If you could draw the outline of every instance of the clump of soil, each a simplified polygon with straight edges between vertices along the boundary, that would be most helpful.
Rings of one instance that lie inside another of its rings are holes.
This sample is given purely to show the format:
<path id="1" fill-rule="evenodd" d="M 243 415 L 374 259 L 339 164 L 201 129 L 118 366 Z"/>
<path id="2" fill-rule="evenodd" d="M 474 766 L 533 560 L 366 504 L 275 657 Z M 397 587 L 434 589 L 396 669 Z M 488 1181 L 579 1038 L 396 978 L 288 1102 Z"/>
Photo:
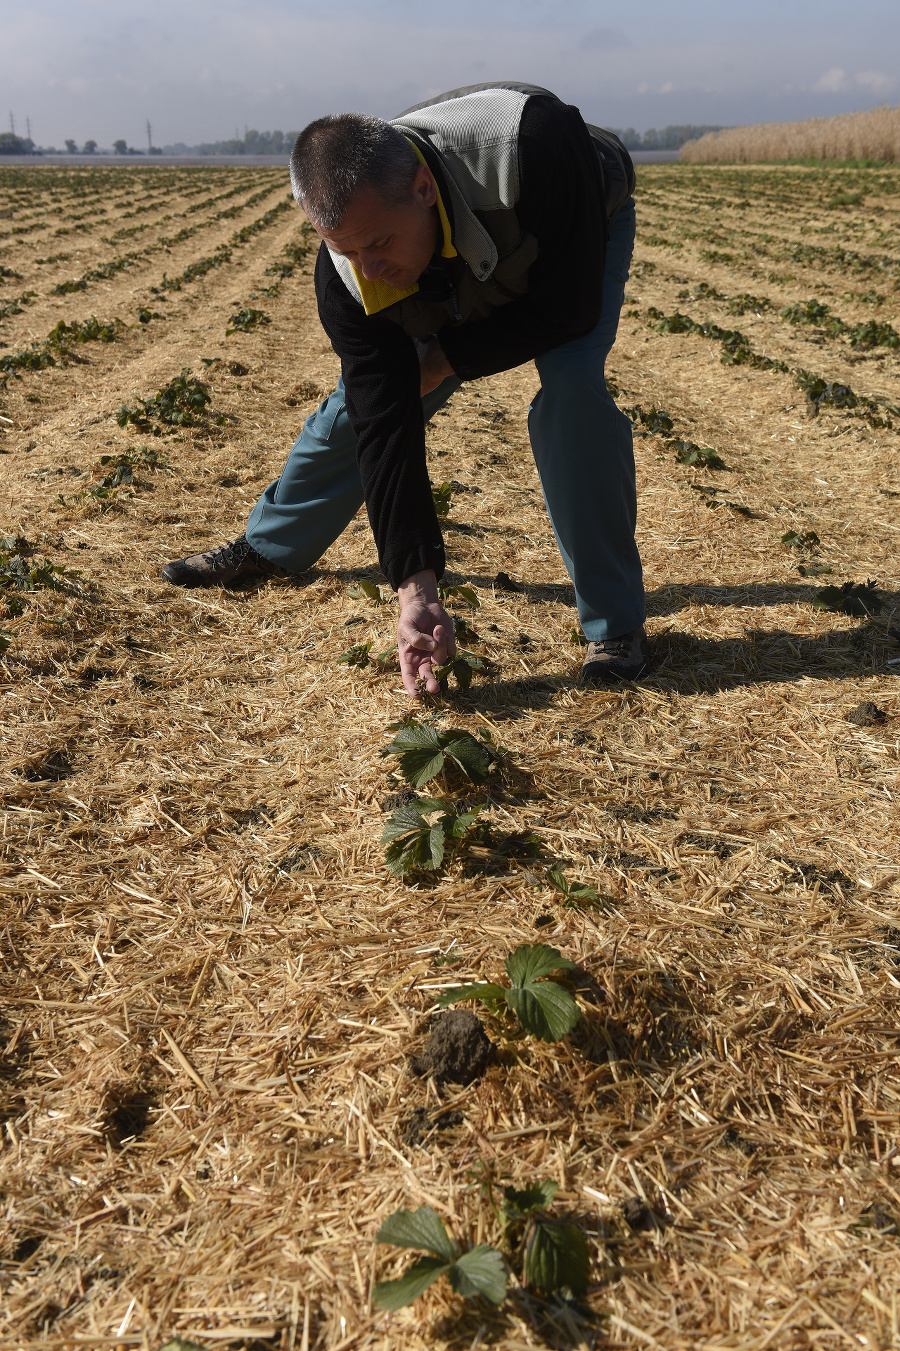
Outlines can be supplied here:
<path id="1" fill-rule="evenodd" d="M 626 1199 L 623 1204 L 623 1217 L 630 1228 L 635 1232 L 646 1232 L 665 1228 L 666 1217 L 661 1215 L 637 1194 Z"/>
<path id="2" fill-rule="evenodd" d="M 886 719 L 886 712 L 878 707 L 874 702 L 866 700 L 862 702 L 847 714 L 847 720 L 860 727 L 866 727 L 884 723 Z"/>
<path id="3" fill-rule="evenodd" d="M 460 1110 L 434 1114 L 425 1107 L 415 1108 L 404 1124 L 401 1136 L 404 1143 L 409 1147 L 416 1147 L 423 1144 L 432 1131 L 441 1131 L 463 1123 L 463 1114 Z"/>
<path id="4" fill-rule="evenodd" d="M 496 1058 L 496 1048 L 485 1033 L 479 1020 L 472 1012 L 465 1010 L 451 1010 L 436 1015 L 432 1020 L 429 1035 L 423 1053 L 410 1058 L 411 1070 L 419 1077 L 430 1075 L 437 1083 L 452 1082 L 466 1086 L 481 1077 Z"/>
<path id="5" fill-rule="evenodd" d="M 416 801 L 417 794 L 409 787 L 402 787 L 397 791 L 387 795 L 384 800 L 383 806 L 385 811 L 393 811 L 400 807 Z"/>

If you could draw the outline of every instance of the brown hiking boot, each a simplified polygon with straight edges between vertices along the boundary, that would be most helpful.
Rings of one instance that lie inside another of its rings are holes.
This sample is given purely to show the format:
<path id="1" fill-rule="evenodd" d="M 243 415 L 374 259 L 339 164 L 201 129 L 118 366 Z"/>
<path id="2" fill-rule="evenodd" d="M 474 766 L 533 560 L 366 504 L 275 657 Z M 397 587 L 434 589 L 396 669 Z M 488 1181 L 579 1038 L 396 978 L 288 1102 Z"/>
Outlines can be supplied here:
<path id="1" fill-rule="evenodd" d="M 211 551 L 168 563 L 162 570 L 162 576 L 173 585 L 184 587 L 205 587 L 217 585 L 233 587 L 244 582 L 280 574 L 280 569 L 257 552 L 243 534 L 239 539 Z"/>
<path id="2" fill-rule="evenodd" d="M 619 637 L 589 643 L 581 672 L 581 682 L 589 684 L 596 684 L 635 680 L 645 674 L 648 668 L 649 660 L 645 629 L 641 627 Z"/>

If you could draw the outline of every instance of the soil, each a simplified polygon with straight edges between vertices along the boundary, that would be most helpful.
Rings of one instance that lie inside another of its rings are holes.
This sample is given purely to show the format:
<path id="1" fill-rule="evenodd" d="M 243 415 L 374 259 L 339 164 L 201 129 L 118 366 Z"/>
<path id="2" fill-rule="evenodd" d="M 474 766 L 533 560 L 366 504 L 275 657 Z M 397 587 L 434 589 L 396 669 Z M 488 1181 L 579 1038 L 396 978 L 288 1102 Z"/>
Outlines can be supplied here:
<path id="1" fill-rule="evenodd" d="M 880 724 L 886 721 L 886 713 L 870 700 L 865 700 L 847 714 L 847 721 L 861 727 L 866 727 Z"/>
<path id="2" fill-rule="evenodd" d="M 434 1132 L 442 1131 L 461 1124 L 464 1118 L 462 1111 L 452 1111 L 436 1114 L 425 1107 L 415 1108 L 404 1124 L 401 1134 L 402 1141 L 409 1147 L 424 1145 L 432 1137 Z"/>
<path id="3" fill-rule="evenodd" d="M 467 1086 L 481 1077 L 496 1058 L 496 1047 L 486 1035 L 477 1016 L 468 1010 L 451 1010 L 436 1015 L 431 1022 L 429 1035 L 423 1054 L 410 1057 L 410 1066 L 418 1077 L 431 1076 L 437 1083 L 452 1082 Z"/>

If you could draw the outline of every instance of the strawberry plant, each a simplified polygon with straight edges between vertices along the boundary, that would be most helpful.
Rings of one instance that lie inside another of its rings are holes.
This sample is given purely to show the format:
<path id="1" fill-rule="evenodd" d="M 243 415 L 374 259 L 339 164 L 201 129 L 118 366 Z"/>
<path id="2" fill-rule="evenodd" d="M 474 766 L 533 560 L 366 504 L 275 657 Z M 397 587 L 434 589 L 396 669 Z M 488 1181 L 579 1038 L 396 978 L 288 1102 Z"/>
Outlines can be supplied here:
<path id="1" fill-rule="evenodd" d="M 466 691 L 470 687 L 474 672 L 481 672 L 490 673 L 494 668 L 494 663 L 488 658 L 479 657 L 475 654 L 460 648 L 455 655 L 442 665 L 433 668 L 434 677 L 440 682 L 444 682 L 452 674 L 459 688 Z"/>
<path id="2" fill-rule="evenodd" d="M 820 539 L 816 532 L 811 530 L 801 532 L 792 529 L 781 536 L 781 543 L 788 548 L 809 549 L 819 547 Z"/>
<path id="3" fill-rule="evenodd" d="M 83 590 L 80 581 L 80 573 L 51 563 L 47 558 L 34 558 L 34 545 L 22 536 L 0 537 L 0 591 L 12 591 L 29 592 L 40 590 L 47 590 L 82 596 Z"/>
<path id="4" fill-rule="evenodd" d="M 220 427 L 226 422 L 224 415 L 207 412 L 212 399 L 210 388 L 205 382 L 195 377 L 189 368 L 184 368 L 180 374 L 163 387 L 150 399 L 139 399 L 135 406 L 121 405 L 114 418 L 122 429 L 131 424 L 141 431 L 158 436 L 170 429 L 208 425 L 209 421 Z"/>
<path id="5" fill-rule="evenodd" d="M 557 867 L 546 871 L 546 878 L 550 883 L 565 899 L 566 905 L 576 905 L 582 901 L 598 901 L 600 897 L 596 889 L 588 885 L 570 884 L 567 880 L 561 868 Z"/>
<path id="6" fill-rule="evenodd" d="M 715 450 L 708 448 L 703 448 L 688 440 L 672 439 L 666 443 L 676 449 L 675 461 L 689 467 L 697 466 L 704 469 L 715 470 L 727 470 L 728 467 Z"/>
<path id="7" fill-rule="evenodd" d="M 881 346 L 894 349 L 900 348 L 900 336 L 889 323 L 879 323 L 873 320 L 858 325 L 850 332 L 849 341 L 852 347 L 870 348 L 876 346 Z"/>
<path id="8" fill-rule="evenodd" d="M 581 1016 L 572 993 L 552 976 L 553 972 L 576 969 L 575 964 L 562 956 L 557 949 L 543 944 L 529 945 L 524 943 L 508 955 L 504 964 L 511 984 L 507 987 L 494 983 L 464 985 L 446 990 L 437 1001 L 442 1009 L 458 1002 L 474 999 L 495 1007 L 505 1003 L 510 1012 L 514 1014 L 523 1030 L 544 1041 L 558 1041 L 574 1029 Z"/>
<path id="9" fill-rule="evenodd" d="M 477 784 L 483 783 L 499 759 L 497 753 L 466 731 L 456 728 L 439 731 L 433 726 L 409 718 L 388 730 L 397 729 L 397 734 L 381 754 L 396 756 L 401 774 L 408 784 L 416 788 L 421 787 L 452 766 L 459 770 L 471 781 Z"/>
<path id="10" fill-rule="evenodd" d="M 442 865 L 448 850 L 454 848 L 469 832 L 482 808 L 464 809 L 461 804 L 451 801 L 422 797 L 400 806 L 391 815 L 384 828 L 379 842 L 386 845 L 385 858 L 389 870 L 399 876 L 418 870 L 436 872 Z"/>
<path id="11" fill-rule="evenodd" d="M 849 581 L 839 586 L 834 585 L 825 587 L 818 591 L 812 602 L 815 609 L 861 617 L 877 613 L 883 608 L 883 603 L 876 593 L 877 589 L 875 582 L 870 579 L 863 583 L 854 583 Z"/>
<path id="12" fill-rule="evenodd" d="M 504 1261 L 500 1253 L 488 1245 L 479 1245 L 462 1253 L 431 1206 L 422 1206 L 417 1211 L 398 1210 L 382 1224 L 376 1236 L 376 1242 L 388 1243 L 400 1248 L 423 1251 L 429 1255 L 421 1257 L 398 1279 L 376 1283 L 373 1289 L 373 1301 L 383 1309 L 392 1311 L 409 1305 L 442 1275 L 446 1276 L 453 1290 L 467 1298 L 481 1297 L 498 1306 L 506 1296 L 507 1278 Z"/>
<path id="13" fill-rule="evenodd" d="M 505 1187 L 502 1208 L 506 1231 L 524 1228 L 522 1239 L 523 1254 L 523 1284 L 546 1297 L 560 1291 L 575 1296 L 585 1294 L 590 1278 L 590 1255 L 585 1235 L 577 1225 L 552 1219 L 546 1212 L 558 1189 L 558 1183 L 549 1179 L 520 1189 L 510 1186 Z"/>
<path id="14" fill-rule="evenodd" d="M 246 307 L 230 317 L 226 331 L 226 335 L 231 335 L 237 332 L 247 332 L 263 325 L 268 325 L 271 321 L 270 317 L 261 310 L 250 307 Z"/>
<path id="15" fill-rule="evenodd" d="M 438 585 L 438 595 L 442 603 L 455 599 L 460 600 L 474 609 L 480 608 L 480 602 L 475 588 L 469 585 L 451 584 L 441 581 Z"/>
<path id="16" fill-rule="evenodd" d="M 431 491 L 436 513 L 439 518 L 444 518 L 448 516 L 452 502 L 453 491 L 452 486 L 449 482 L 444 482 L 437 486 L 432 485 Z"/>
<path id="17" fill-rule="evenodd" d="M 345 664 L 351 667 L 362 668 L 369 664 L 370 660 L 369 653 L 373 645 L 372 641 L 353 645 L 340 655 L 337 659 L 337 664 Z"/>
<path id="18" fill-rule="evenodd" d="M 360 599 L 365 598 L 371 601 L 375 606 L 380 606 L 386 603 L 379 586 L 366 579 L 361 579 L 347 590 L 352 599 Z"/>

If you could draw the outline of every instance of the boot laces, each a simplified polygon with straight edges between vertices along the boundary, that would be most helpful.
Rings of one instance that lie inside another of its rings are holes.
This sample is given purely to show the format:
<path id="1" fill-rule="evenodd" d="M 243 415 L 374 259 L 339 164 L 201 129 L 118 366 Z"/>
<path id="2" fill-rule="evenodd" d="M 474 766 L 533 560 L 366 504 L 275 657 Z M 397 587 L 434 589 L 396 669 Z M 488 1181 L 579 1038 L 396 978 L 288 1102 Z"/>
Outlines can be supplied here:
<path id="1" fill-rule="evenodd" d="M 215 570 L 238 566 L 250 556 L 257 554 L 244 535 L 240 538 L 216 549 L 203 554 L 204 560 Z"/>

